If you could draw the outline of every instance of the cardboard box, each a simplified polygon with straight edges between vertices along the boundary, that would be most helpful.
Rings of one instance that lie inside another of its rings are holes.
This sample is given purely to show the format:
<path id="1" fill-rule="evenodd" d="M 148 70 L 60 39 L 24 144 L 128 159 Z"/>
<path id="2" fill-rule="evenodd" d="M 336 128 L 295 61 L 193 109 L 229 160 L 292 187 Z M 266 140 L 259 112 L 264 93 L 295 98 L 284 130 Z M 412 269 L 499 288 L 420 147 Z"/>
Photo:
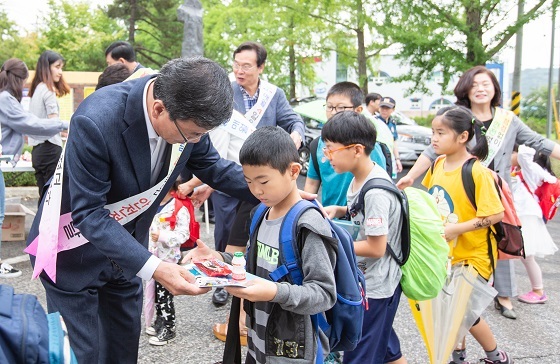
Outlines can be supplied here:
<path id="1" fill-rule="evenodd" d="M 33 211 L 29 210 L 28 208 L 21 204 L 7 204 L 5 207 L 5 216 L 4 221 L 2 227 L 2 241 L 21 241 L 25 240 L 25 220 L 26 214 L 34 215 Z"/>

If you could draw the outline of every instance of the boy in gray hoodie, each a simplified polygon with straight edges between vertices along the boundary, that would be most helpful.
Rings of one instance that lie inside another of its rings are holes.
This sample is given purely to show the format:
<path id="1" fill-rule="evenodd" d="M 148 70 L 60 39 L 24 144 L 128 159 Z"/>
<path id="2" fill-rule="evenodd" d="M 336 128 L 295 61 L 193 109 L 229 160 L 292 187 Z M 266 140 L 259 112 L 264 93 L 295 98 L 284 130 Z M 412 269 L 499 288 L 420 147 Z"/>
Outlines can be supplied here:
<path id="1" fill-rule="evenodd" d="M 297 150 L 288 133 L 276 127 L 262 127 L 249 136 L 240 151 L 240 160 L 247 183 L 252 193 L 269 208 L 249 244 L 247 259 L 248 272 L 265 279 L 251 280 L 246 288 L 231 287 L 225 288 L 229 293 L 245 300 L 244 307 L 247 314 L 248 340 L 248 354 L 245 363 L 314 363 L 317 350 L 317 340 L 310 316 L 330 309 L 336 303 L 336 289 L 333 269 L 336 261 L 336 241 L 324 236 L 331 236 L 330 226 L 317 210 L 308 210 L 299 218 L 298 226 L 304 229 L 301 247 L 301 260 L 303 275 L 302 286 L 290 284 L 286 279 L 276 282 L 270 281 L 269 274 L 282 264 L 279 258 L 281 250 L 279 238 L 282 221 L 288 212 L 301 198 L 296 183 L 301 167 Z M 200 242 L 197 248 L 188 253 L 186 260 L 197 260 L 215 257 L 230 264 L 232 257 L 231 253 L 220 253 L 212 250 Z M 328 343 L 322 340 L 324 354 L 329 353 Z"/>

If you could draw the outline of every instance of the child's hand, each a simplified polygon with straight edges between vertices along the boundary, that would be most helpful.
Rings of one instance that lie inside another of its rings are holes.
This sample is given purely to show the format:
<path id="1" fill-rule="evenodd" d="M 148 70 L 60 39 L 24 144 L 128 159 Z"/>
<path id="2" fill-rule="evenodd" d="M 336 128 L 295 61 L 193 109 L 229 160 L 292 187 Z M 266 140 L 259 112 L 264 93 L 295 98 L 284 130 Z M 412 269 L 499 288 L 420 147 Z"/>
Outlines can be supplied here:
<path id="1" fill-rule="evenodd" d="M 197 262 L 214 258 L 218 257 L 218 259 L 222 260 L 219 254 L 216 255 L 214 250 L 208 247 L 208 246 L 198 238 L 197 243 L 197 247 L 189 251 L 186 256 L 182 259 L 181 263 L 184 264 L 191 262 Z"/>
<path id="2" fill-rule="evenodd" d="M 333 205 L 331 206 L 325 206 L 324 209 L 327 214 L 327 216 L 330 220 L 331 219 L 338 217 L 343 217 L 341 206 L 337 206 Z M 342 207 L 345 209 L 346 209 L 346 207 Z M 344 213 L 345 215 L 345 211 L 344 209 Z"/>
<path id="3" fill-rule="evenodd" d="M 444 228 L 444 237 L 448 242 L 454 240 L 461 234 L 458 230 L 458 228 L 457 224 L 449 223 L 447 223 Z"/>
<path id="4" fill-rule="evenodd" d="M 241 298 L 246 299 L 253 302 L 269 302 L 276 296 L 277 292 L 277 287 L 275 283 L 264 279 L 255 279 L 247 282 L 247 288 L 237 287 L 225 287 L 225 290 L 229 293 L 237 297 Z"/>
<path id="5" fill-rule="evenodd" d="M 151 239 L 153 242 L 157 242 L 159 238 L 159 234 L 160 234 L 159 230 L 152 230 L 150 233 Z"/>

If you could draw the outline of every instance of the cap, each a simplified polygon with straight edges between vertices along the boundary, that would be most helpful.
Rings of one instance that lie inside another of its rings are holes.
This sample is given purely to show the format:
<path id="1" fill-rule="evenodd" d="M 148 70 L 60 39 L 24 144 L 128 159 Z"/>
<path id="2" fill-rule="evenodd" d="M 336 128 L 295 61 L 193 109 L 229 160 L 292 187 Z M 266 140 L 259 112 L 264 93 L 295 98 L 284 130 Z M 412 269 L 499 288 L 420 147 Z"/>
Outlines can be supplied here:
<path id="1" fill-rule="evenodd" d="M 383 97 L 380 102 L 379 106 L 382 107 L 384 107 L 395 108 L 396 104 L 395 100 L 393 98 L 389 97 Z"/>

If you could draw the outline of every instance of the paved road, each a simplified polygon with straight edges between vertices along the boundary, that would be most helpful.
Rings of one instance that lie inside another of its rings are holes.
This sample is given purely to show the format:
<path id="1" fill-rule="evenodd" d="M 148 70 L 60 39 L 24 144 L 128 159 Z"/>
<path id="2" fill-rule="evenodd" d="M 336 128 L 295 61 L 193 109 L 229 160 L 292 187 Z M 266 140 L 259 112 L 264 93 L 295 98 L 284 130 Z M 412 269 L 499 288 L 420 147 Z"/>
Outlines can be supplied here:
<path id="1" fill-rule="evenodd" d="M 560 363 L 560 353 L 557 346 L 560 334 L 560 254 L 539 260 L 543 273 L 545 286 L 549 301 L 543 305 L 528 305 L 518 302 L 513 303 L 519 319 L 511 320 L 504 318 L 492 307 L 488 308 L 484 315 L 494 332 L 500 347 L 510 352 L 517 364 Z M 217 308 L 212 305 L 210 293 L 202 296 L 176 298 L 178 337 L 173 343 L 163 347 L 156 347 L 149 345 L 146 335 L 142 335 L 140 342 L 139 363 L 192 363 L 196 364 L 213 363 L 221 359 L 224 344 L 214 337 L 211 330 L 213 322 L 224 321 L 228 311 L 227 307 Z M 395 328 L 401 340 L 402 350 L 410 363 L 419 364 L 429 363 L 424 348 L 405 299 L 403 297 L 395 323 Z M 32 270 L 26 256 L 19 263 L 16 257 L 21 256 L 24 246 L 24 242 L 4 242 L 2 245 L 3 257 L 15 261 L 14 266 L 24 272 L 21 277 L 0 282 L 13 285 L 18 293 L 29 293 L 37 295 L 46 308 L 44 290 L 39 282 L 30 280 Z M 516 272 L 519 292 L 523 293 L 531 288 L 522 264 L 517 262 Z M 36 208 L 36 192 L 27 190 L 16 191 L 9 189 L 7 195 L 23 194 L 23 201 L 29 208 Z M 483 353 L 479 346 L 469 337 L 468 341 L 469 357 L 473 362 L 475 358 L 483 357 Z M 560 217 L 547 225 L 555 240 L 560 241 Z M 211 231 L 207 236 L 203 224 L 202 239 L 212 243 Z M 28 216 L 27 226 L 32 221 Z"/>

